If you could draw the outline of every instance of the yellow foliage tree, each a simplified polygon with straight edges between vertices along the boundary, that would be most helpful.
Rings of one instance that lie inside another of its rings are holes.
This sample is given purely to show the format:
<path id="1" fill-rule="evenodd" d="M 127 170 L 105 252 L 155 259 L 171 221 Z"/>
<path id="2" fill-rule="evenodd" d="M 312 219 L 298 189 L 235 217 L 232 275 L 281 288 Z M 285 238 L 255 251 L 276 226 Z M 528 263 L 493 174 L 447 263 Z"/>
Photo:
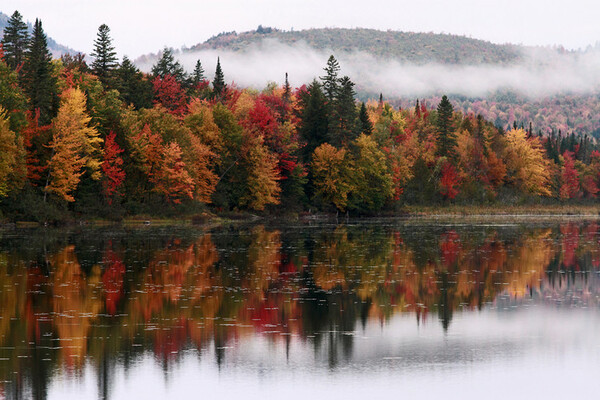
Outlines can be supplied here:
<path id="1" fill-rule="evenodd" d="M 195 199 L 205 203 L 210 203 L 212 194 L 215 190 L 218 181 L 218 177 L 214 172 L 212 168 L 214 161 L 217 157 L 215 153 L 211 151 L 209 147 L 203 144 L 199 138 L 195 136 L 190 136 L 190 150 L 184 153 L 184 160 L 188 168 L 189 174 L 193 180 Z"/>
<path id="2" fill-rule="evenodd" d="M 252 137 L 248 136 L 244 146 L 243 163 L 248 173 L 247 180 L 247 189 L 246 193 L 240 200 L 241 204 L 255 210 L 263 210 L 267 204 L 279 204 L 279 197 L 281 190 L 278 182 L 280 178 L 278 167 L 278 161 L 276 156 L 270 152 L 264 144 L 262 137 Z"/>
<path id="3" fill-rule="evenodd" d="M 14 133 L 9 126 L 9 118 L 5 110 L 0 105 L 0 197 L 5 197 L 14 189 L 21 188 L 23 184 L 26 173 L 25 166 L 25 157 L 22 138 Z"/>
<path id="4" fill-rule="evenodd" d="M 528 139 L 526 133 L 523 129 L 515 129 L 508 132 L 506 135 L 507 148 L 505 157 L 508 176 L 508 180 L 518 188 L 528 193 L 546 196 L 550 196 L 551 192 L 549 187 L 551 178 L 550 173 L 550 165 L 549 160 L 544 157 L 544 150 L 537 137 Z"/>
<path id="5" fill-rule="evenodd" d="M 76 189 L 86 168 L 92 179 L 100 179 L 101 153 L 101 146 L 103 141 L 95 128 L 89 126 L 90 118 L 86 113 L 86 96 L 80 89 L 67 89 L 62 96 L 62 101 L 57 115 L 53 122 L 53 137 L 49 146 L 52 150 L 52 155 L 48 165 L 48 175 L 45 189 L 45 193 L 53 193 L 67 201 L 75 201 L 71 193 Z"/>
<path id="6" fill-rule="evenodd" d="M 340 211 L 344 211 L 348 203 L 348 196 L 352 189 L 351 178 L 352 169 L 348 164 L 345 149 L 338 149 L 327 143 L 325 143 L 315 149 L 312 159 L 312 164 L 313 180 L 317 195 L 327 202 L 333 203 Z"/>
<path id="7" fill-rule="evenodd" d="M 353 164 L 353 198 L 355 206 L 372 210 L 380 208 L 394 194 L 393 178 L 388 169 L 385 155 L 378 147 L 376 142 L 373 137 L 362 134 L 355 141 L 357 152 Z"/>

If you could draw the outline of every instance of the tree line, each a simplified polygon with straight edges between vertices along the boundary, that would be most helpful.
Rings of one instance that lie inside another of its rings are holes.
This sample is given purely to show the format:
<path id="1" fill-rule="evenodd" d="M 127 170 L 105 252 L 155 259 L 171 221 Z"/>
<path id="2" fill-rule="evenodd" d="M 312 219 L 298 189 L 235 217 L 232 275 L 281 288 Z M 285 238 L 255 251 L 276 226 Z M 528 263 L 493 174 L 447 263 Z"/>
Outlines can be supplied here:
<path id="1" fill-rule="evenodd" d="M 100 25 L 89 64 L 83 54 L 51 58 L 41 21 L 36 20 L 31 37 L 19 12 L 13 13 L 3 36 L 0 66 L 0 210 L 11 219 L 60 220 L 66 215 L 87 215 L 118 218 L 135 214 L 242 210 L 277 212 L 316 210 L 369 213 L 396 210 L 406 204 L 491 203 L 596 198 L 600 181 L 600 153 L 589 137 L 537 136 L 531 127 L 505 130 L 480 117 L 458 113 L 445 95 L 434 109 L 417 100 L 415 107 L 395 108 L 381 98 L 363 103 L 356 102 L 354 84 L 348 76 L 340 76 L 341 67 L 333 55 L 328 59 L 321 78 L 293 89 L 286 74 L 283 86 L 273 83 L 259 91 L 227 84 L 220 60 L 210 82 L 199 59 L 189 74 L 176 59 L 171 49 L 165 48 L 150 73 L 143 73 L 126 57 L 118 61 L 108 26 Z"/>

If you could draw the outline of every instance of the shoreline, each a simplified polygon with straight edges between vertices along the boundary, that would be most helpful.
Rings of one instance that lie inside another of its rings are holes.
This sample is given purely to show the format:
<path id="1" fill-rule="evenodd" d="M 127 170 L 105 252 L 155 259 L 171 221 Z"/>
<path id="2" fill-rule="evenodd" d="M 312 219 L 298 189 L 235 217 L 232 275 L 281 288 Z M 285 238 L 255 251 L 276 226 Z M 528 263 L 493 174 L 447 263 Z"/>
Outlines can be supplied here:
<path id="1" fill-rule="evenodd" d="M 385 212 L 368 215 L 348 213 L 338 214 L 323 212 L 311 213 L 307 212 L 288 214 L 265 214 L 259 215 L 245 212 L 214 214 L 206 213 L 199 215 L 187 215 L 179 217 L 166 217 L 143 215 L 126 217 L 118 221 L 99 218 L 85 218 L 70 220 L 60 224 L 51 224 L 51 226 L 83 226 L 98 227 L 121 226 L 125 227 L 162 226 L 195 226 L 204 228 L 237 223 L 254 223 L 280 221 L 298 222 L 302 223 L 325 222 L 343 223 L 347 221 L 387 219 L 410 220 L 455 220 L 460 219 L 469 221 L 507 219 L 515 220 L 526 219 L 600 219 L 600 204 L 596 205 L 529 205 L 501 207 L 497 206 L 453 205 L 440 207 L 436 206 L 407 206 L 395 212 Z M 43 223 L 31 221 L 0 222 L 1 227 L 31 228 L 49 226 Z"/>

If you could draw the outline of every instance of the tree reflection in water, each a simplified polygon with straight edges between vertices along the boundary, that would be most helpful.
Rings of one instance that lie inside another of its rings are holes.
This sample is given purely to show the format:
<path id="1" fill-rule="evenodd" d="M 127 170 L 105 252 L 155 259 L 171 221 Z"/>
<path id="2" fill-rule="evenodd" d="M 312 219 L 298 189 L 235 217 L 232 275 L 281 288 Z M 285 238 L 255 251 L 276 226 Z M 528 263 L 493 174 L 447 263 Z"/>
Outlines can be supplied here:
<path id="1" fill-rule="evenodd" d="M 95 369 L 100 396 L 109 397 L 112 374 L 118 364 L 130 369 L 132 361 L 151 351 L 167 372 L 186 350 L 195 350 L 200 358 L 211 348 L 220 367 L 226 362 L 226 349 L 242 346 L 248 338 L 261 336 L 274 343 L 283 343 L 289 356 L 291 342 L 300 342 L 333 369 L 352 361 L 355 336 L 372 320 L 384 325 L 396 315 L 414 315 L 417 324 L 436 316 L 445 331 L 450 327 L 454 313 L 500 306 L 549 303 L 567 306 L 598 307 L 600 252 L 596 222 L 570 222 L 559 225 L 543 224 L 536 226 L 450 226 L 394 223 L 308 227 L 227 227 L 201 232 L 186 229 L 117 231 L 107 230 L 57 231 L 42 230 L 4 232 L 0 247 L 0 395 L 18 398 L 45 398 L 52 379 L 80 377 L 88 366 Z"/>

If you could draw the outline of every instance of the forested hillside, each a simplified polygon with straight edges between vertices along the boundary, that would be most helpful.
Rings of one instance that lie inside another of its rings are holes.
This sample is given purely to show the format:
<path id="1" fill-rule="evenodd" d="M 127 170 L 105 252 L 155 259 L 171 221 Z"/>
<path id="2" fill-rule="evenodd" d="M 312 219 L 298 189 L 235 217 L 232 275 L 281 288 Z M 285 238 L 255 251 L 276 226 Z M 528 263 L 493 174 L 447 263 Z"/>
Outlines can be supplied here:
<path id="1" fill-rule="evenodd" d="M 596 139 L 600 139 L 600 94 L 594 94 L 581 95 L 575 94 L 563 94 L 539 98 L 529 98 L 514 92 L 498 92 L 486 98 L 469 98 L 462 96 L 449 96 L 456 108 L 465 114 L 482 115 L 485 119 L 506 130 L 516 125 L 525 128 L 531 127 L 535 133 L 545 135 L 574 133 L 578 135 L 588 135 Z M 394 99 L 389 102 L 397 107 L 411 107 L 414 102 L 414 99 Z M 422 99 L 425 104 L 433 105 L 440 101 L 440 96 L 435 96 Z"/>
<path id="2" fill-rule="evenodd" d="M 304 43 L 315 49 L 339 52 L 365 52 L 381 58 L 417 63 L 468 64 L 479 64 L 484 63 L 505 64 L 517 61 L 521 58 L 521 48 L 513 45 L 500 45 L 456 35 L 391 31 L 380 31 L 372 29 L 344 29 L 340 28 L 312 29 L 297 31 L 281 31 L 276 29 L 259 27 L 256 31 L 239 33 L 233 32 L 225 32 L 211 38 L 205 42 L 191 47 L 189 51 L 208 49 L 223 49 L 235 51 L 243 51 L 251 45 L 267 39 L 273 39 L 288 45 Z"/>

